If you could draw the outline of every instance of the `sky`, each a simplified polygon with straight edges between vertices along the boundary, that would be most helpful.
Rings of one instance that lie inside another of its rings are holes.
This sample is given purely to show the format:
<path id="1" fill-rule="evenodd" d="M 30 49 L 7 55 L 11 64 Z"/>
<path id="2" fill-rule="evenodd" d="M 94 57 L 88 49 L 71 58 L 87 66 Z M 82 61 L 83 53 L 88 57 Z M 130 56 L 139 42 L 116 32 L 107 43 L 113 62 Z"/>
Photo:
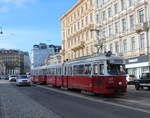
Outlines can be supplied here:
<path id="1" fill-rule="evenodd" d="M 63 15 L 63 13 L 69 9 L 76 1 L 77 0 L 0 0 L 0 30 L 1 28 L 3 32 L 2 36 L 0 33 L 0 49 L 4 48 L 7 49 L 18 49 L 24 51 L 31 51 L 34 44 L 45 43 L 57 45 L 61 45 L 61 30 L 59 18 Z"/>

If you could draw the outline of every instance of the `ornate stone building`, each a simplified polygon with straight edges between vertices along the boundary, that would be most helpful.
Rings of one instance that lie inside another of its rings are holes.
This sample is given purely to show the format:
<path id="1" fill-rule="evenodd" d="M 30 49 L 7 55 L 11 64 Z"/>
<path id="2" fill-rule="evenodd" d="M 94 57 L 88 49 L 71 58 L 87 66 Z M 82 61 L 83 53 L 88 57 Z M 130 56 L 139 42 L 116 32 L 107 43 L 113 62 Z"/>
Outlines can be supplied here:
<path id="1" fill-rule="evenodd" d="M 45 64 L 47 65 L 52 64 L 56 64 L 61 63 L 62 60 L 61 55 L 60 53 L 53 55 L 51 54 L 47 55 L 46 59 L 45 57 Z"/>
<path id="2" fill-rule="evenodd" d="M 95 52 L 94 45 L 95 40 L 93 32 L 89 31 L 94 28 L 94 14 L 95 2 L 92 0 L 78 0 L 69 10 L 64 13 L 64 14 L 60 19 L 61 23 L 62 41 L 62 51 L 61 49 L 62 59 L 63 61 L 70 60 L 76 58 L 93 54 Z"/>
<path id="3" fill-rule="evenodd" d="M 63 61 L 80 57 L 82 56 L 91 55 L 97 51 L 95 47 L 98 42 L 103 42 L 103 51 L 107 51 L 111 50 L 115 55 L 123 56 L 126 60 L 126 68 L 128 69 L 128 73 L 135 75 L 138 77 L 140 76 L 142 72 L 150 70 L 150 56 L 149 58 L 150 52 L 150 29 L 149 31 L 150 25 L 150 0 L 79 0 L 60 18 L 61 22 L 62 42 L 62 48 L 61 52 Z M 94 29 L 96 33 L 90 31 Z"/>
<path id="4" fill-rule="evenodd" d="M 149 64 L 150 58 L 149 60 L 150 44 L 150 29 L 149 31 L 150 25 L 150 1 L 148 0 L 96 0 L 95 19 L 96 17 L 96 29 L 99 30 L 99 34 L 100 36 L 99 40 L 103 40 L 104 42 L 104 49 L 107 50 L 111 50 L 114 54 L 122 56 L 126 59 L 126 68 L 128 69 L 128 73 L 131 74 L 136 75 L 138 78 L 142 72 L 147 71 L 149 70 L 150 62 Z"/>
<path id="5" fill-rule="evenodd" d="M 16 50 L 7 50 L 4 49 L 0 50 L 0 65 L 1 63 L 0 70 L 1 72 L 0 73 L 3 75 L 16 75 L 21 74 L 23 73 L 23 69 L 24 65 L 23 64 L 24 58 L 23 60 L 23 55 L 20 51 Z"/>

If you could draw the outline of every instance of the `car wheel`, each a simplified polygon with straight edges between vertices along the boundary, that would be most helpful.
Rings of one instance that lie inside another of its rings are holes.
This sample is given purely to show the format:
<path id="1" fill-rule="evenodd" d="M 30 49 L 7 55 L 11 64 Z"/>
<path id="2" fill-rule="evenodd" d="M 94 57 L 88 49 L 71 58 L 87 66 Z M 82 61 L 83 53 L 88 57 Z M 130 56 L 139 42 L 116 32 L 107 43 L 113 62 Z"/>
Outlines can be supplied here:
<path id="1" fill-rule="evenodd" d="M 143 86 L 139 88 L 141 88 L 143 91 L 144 87 Z"/>
<path id="2" fill-rule="evenodd" d="M 139 85 L 135 85 L 135 89 L 138 90 L 139 90 L 140 86 Z"/>

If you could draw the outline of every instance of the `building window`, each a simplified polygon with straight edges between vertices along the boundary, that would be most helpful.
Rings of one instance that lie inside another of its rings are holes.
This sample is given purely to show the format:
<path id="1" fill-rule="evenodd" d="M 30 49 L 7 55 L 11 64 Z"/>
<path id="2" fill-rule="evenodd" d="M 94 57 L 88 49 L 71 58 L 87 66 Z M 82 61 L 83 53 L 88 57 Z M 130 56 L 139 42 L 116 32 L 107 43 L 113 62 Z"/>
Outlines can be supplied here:
<path id="1" fill-rule="evenodd" d="M 122 19 L 122 30 L 123 32 L 126 31 L 126 30 L 127 26 L 126 28 L 127 22 L 126 24 L 126 19 Z"/>
<path id="2" fill-rule="evenodd" d="M 74 32 L 76 32 L 76 24 L 74 24 Z"/>
<path id="3" fill-rule="evenodd" d="M 134 15 L 130 15 L 130 28 L 133 28 L 135 24 Z"/>
<path id="4" fill-rule="evenodd" d="M 88 6 L 86 2 L 85 7 L 87 11 Z"/>
<path id="5" fill-rule="evenodd" d="M 102 19 L 105 20 L 106 18 L 106 11 L 103 11 L 102 14 Z"/>
<path id="6" fill-rule="evenodd" d="M 94 22 L 93 21 L 93 13 L 91 13 L 90 16 L 90 23 Z"/>
<path id="7" fill-rule="evenodd" d="M 92 40 L 93 36 L 93 32 L 90 32 L 90 37 Z"/>
<path id="8" fill-rule="evenodd" d="M 88 23 L 88 16 L 86 16 L 86 26 Z"/>
<path id="9" fill-rule="evenodd" d="M 83 7 L 81 7 L 81 13 L 83 13 Z"/>
<path id="10" fill-rule="evenodd" d="M 111 17 L 112 15 L 111 7 L 109 8 L 108 9 L 108 17 Z"/>
<path id="11" fill-rule="evenodd" d="M 119 45 L 118 41 L 116 42 L 115 43 L 115 52 L 118 53 L 119 51 Z"/>
<path id="12" fill-rule="evenodd" d="M 76 19 L 76 13 L 74 13 L 74 19 Z"/>
<path id="13" fill-rule="evenodd" d="M 89 35 L 87 31 L 86 34 L 86 40 L 88 40 L 89 36 L 88 38 Z"/>
<path id="14" fill-rule="evenodd" d="M 115 25 L 115 33 L 117 34 L 119 31 L 119 22 L 116 22 Z"/>
<path id="15" fill-rule="evenodd" d="M 82 19 L 81 23 L 82 21 L 82 28 L 84 25 L 84 20 Z"/>
<path id="16" fill-rule="evenodd" d="M 140 36 L 140 48 L 144 48 L 145 46 L 145 33 L 141 33 Z"/>
<path id="17" fill-rule="evenodd" d="M 125 53 L 127 50 L 127 41 L 126 38 L 123 42 L 123 47 Z"/>
<path id="18" fill-rule="evenodd" d="M 92 7 L 93 4 L 93 0 L 90 0 L 90 4 Z"/>
<path id="19" fill-rule="evenodd" d="M 125 8 L 125 0 L 121 0 L 121 6 L 122 12 Z"/>
<path id="20" fill-rule="evenodd" d="M 136 49 L 136 46 L 135 37 L 132 37 L 131 40 L 131 49 L 134 50 Z"/>
<path id="21" fill-rule="evenodd" d="M 96 22 L 98 25 L 99 21 L 99 15 L 97 13 L 96 18 Z"/>
<path id="22" fill-rule="evenodd" d="M 128 0 L 129 4 L 129 7 L 133 5 L 133 0 Z"/>
<path id="23" fill-rule="evenodd" d="M 117 14 L 118 12 L 118 3 L 114 4 L 114 13 Z"/>
<path id="24" fill-rule="evenodd" d="M 98 9 L 99 5 L 99 0 L 96 0 L 96 6 Z"/>
<path id="25" fill-rule="evenodd" d="M 112 25 L 109 25 L 109 36 L 113 35 L 112 34 Z"/>
<path id="26" fill-rule="evenodd" d="M 80 13 L 79 9 L 77 12 L 79 18 Z"/>
<path id="27" fill-rule="evenodd" d="M 103 28 L 102 33 L 103 37 L 106 37 L 106 28 Z"/>
<path id="28" fill-rule="evenodd" d="M 80 28 L 80 22 L 78 22 L 78 31 Z"/>
<path id="29" fill-rule="evenodd" d="M 113 46 L 111 42 L 110 47 L 110 51 L 114 52 L 113 51 Z"/>
<path id="30" fill-rule="evenodd" d="M 139 22 L 142 23 L 144 22 L 144 10 L 143 9 L 139 11 Z"/>

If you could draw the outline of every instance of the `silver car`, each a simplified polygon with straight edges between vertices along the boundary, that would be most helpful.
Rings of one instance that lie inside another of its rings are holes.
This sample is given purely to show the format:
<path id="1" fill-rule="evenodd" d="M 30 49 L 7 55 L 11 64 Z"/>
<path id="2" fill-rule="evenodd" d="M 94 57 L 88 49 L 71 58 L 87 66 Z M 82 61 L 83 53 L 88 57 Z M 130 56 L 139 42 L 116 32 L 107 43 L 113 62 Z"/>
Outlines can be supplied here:
<path id="1" fill-rule="evenodd" d="M 31 80 L 26 76 L 28 75 L 19 75 L 17 79 L 16 84 L 18 86 L 26 86 L 26 85 L 30 86 L 31 84 Z"/>
<path id="2" fill-rule="evenodd" d="M 17 78 L 18 77 L 14 75 L 10 75 L 9 77 L 9 81 L 14 81 L 15 82 Z"/>

